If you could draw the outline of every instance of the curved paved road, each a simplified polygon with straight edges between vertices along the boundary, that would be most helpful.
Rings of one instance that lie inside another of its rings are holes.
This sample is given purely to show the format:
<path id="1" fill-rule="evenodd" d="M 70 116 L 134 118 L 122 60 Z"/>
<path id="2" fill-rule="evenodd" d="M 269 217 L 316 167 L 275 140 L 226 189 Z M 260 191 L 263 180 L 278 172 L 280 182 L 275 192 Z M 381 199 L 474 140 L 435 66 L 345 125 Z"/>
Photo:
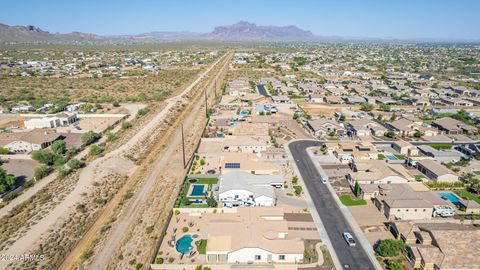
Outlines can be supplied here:
<path id="1" fill-rule="evenodd" d="M 291 142 L 288 146 L 291 153 L 316 209 L 324 226 L 337 256 L 342 266 L 346 269 L 345 265 L 349 265 L 348 269 L 363 269 L 367 270 L 376 269 L 376 267 L 371 261 L 369 256 L 359 243 L 358 238 L 346 219 L 334 198 L 326 185 L 321 183 L 320 179 L 320 175 L 315 165 L 306 151 L 307 148 L 315 146 L 321 146 L 323 143 L 319 141 L 305 140 Z M 357 247 L 349 247 L 344 240 L 342 234 L 344 232 L 350 232 L 357 241 Z"/>

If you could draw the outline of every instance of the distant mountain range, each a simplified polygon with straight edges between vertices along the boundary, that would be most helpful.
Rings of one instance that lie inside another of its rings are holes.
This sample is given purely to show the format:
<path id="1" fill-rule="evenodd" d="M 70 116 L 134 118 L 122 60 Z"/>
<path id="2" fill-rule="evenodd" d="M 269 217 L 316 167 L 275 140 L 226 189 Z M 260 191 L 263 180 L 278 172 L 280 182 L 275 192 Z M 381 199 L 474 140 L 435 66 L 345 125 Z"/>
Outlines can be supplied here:
<path id="1" fill-rule="evenodd" d="M 138 43 L 145 42 L 150 42 L 191 40 L 246 41 L 302 41 L 315 39 L 315 37 L 310 31 L 306 31 L 294 26 L 259 26 L 245 21 L 241 21 L 232 25 L 215 27 L 214 32 L 206 33 L 182 32 L 166 32 L 158 31 L 133 35 L 102 36 L 88 33 L 74 32 L 65 34 L 57 33 L 51 33 L 34 26 L 11 26 L 4 24 L 0 24 L 0 43 L 107 43 L 130 42 Z"/>
<path id="2" fill-rule="evenodd" d="M 261 26 L 245 21 L 241 21 L 235 24 L 224 26 L 216 26 L 213 31 L 208 33 L 198 33 L 185 31 L 177 32 L 169 32 L 157 31 L 146 33 L 130 35 L 125 35 L 103 36 L 89 33 L 73 32 L 64 34 L 60 33 L 51 33 L 34 26 L 11 26 L 0 23 L 0 43 L 35 43 L 90 44 L 127 43 L 148 43 L 178 41 L 276 41 L 316 41 L 331 42 L 354 41 L 391 42 L 479 42 L 470 40 L 457 40 L 457 41 L 442 39 L 407 40 L 353 37 L 323 36 L 317 36 L 306 30 L 304 30 L 292 25 L 288 26 Z"/>

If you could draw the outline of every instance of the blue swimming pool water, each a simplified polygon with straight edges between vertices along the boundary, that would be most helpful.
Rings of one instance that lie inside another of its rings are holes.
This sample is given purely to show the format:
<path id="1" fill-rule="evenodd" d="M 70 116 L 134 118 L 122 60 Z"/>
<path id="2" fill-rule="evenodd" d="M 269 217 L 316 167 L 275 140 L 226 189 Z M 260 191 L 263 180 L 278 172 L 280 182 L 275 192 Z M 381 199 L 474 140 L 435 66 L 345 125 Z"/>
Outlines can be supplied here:
<path id="1" fill-rule="evenodd" d="M 244 115 L 248 115 L 250 113 L 247 111 L 241 111 L 240 114 Z"/>
<path id="2" fill-rule="evenodd" d="M 395 156 L 393 155 L 389 155 L 387 156 L 388 160 L 397 160 L 399 159 Z"/>
<path id="3" fill-rule="evenodd" d="M 192 247 L 191 242 L 192 244 L 193 239 L 190 235 L 186 235 L 182 237 L 176 242 L 176 249 L 179 253 L 184 254 L 188 253 L 191 249 Z"/>
<path id="4" fill-rule="evenodd" d="M 193 190 L 192 188 L 191 196 L 203 196 L 204 194 L 204 185 L 193 185 Z"/>
<path id="5" fill-rule="evenodd" d="M 444 199 L 448 199 L 450 201 L 455 205 L 456 205 L 460 204 L 460 202 L 458 198 L 459 197 L 457 197 L 451 193 L 439 193 L 440 197 Z"/>

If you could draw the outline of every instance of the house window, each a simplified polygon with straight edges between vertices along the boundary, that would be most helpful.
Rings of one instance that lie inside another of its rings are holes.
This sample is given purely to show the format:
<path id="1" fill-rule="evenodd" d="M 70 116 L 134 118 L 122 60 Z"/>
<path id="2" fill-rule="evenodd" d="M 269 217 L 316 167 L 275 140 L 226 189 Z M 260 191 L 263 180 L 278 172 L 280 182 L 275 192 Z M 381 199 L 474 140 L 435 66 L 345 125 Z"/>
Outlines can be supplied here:
<path id="1" fill-rule="evenodd" d="M 400 209 L 397 209 L 397 212 L 400 212 Z"/>
<path id="2" fill-rule="evenodd" d="M 423 209 L 423 212 L 426 212 L 426 209 Z"/>
<path id="3" fill-rule="evenodd" d="M 261 260 L 261 255 L 255 255 L 255 260 Z"/>
<path id="4" fill-rule="evenodd" d="M 410 211 L 408 210 L 410 209 L 406 209 L 406 212 Z"/>
<path id="5" fill-rule="evenodd" d="M 285 255 L 279 255 L 278 259 L 281 261 L 284 261 L 285 259 Z"/>
<path id="6" fill-rule="evenodd" d="M 416 212 L 417 212 L 417 209 L 413 210 Z"/>

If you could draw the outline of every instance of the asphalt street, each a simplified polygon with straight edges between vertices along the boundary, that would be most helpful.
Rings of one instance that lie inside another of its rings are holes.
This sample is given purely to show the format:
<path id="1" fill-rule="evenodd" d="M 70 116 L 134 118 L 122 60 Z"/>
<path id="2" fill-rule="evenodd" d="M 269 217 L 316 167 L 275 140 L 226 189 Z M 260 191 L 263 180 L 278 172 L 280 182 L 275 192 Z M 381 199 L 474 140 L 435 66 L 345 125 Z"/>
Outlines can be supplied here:
<path id="1" fill-rule="evenodd" d="M 331 193 L 326 185 L 321 183 L 319 173 L 306 151 L 307 147 L 320 146 L 324 143 L 317 141 L 306 140 L 304 141 L 296 141 L 289 144 L 289 148 L 292 155 L 316 209 L 325 228 L 329 238 L 340 262 L 344 269 L 363 269 L 368 270 L 375 269 L 367 253 L 360 244 L 357 237 L 344 216 Z M 354 247 L 349 247 L 342 236 L 343 232 L 350 232 L 358 244 Z"/>

